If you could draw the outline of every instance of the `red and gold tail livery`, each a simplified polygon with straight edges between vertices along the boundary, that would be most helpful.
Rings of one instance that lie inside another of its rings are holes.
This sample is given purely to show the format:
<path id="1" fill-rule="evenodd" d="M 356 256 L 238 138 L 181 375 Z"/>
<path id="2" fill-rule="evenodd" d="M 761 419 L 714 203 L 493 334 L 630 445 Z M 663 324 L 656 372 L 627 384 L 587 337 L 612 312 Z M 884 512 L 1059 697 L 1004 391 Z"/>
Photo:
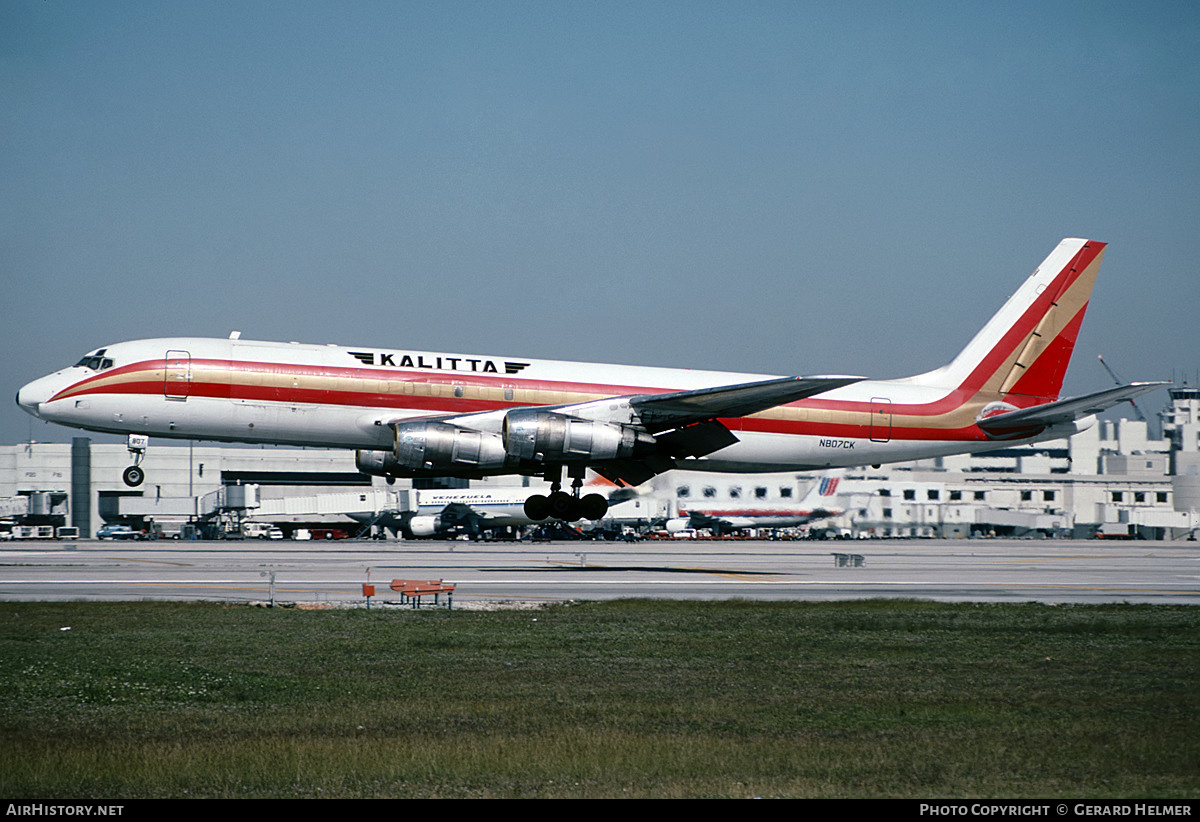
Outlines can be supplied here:
<path id="1" fill-rule="evenodd" d="M 526 475 L 546 477 L 554 492 L 530 499 L 530 514 L 568 519 L 603 517 L 608 503 L 598 494 L 579 495 L 587 468 L 619 484 L 637 484 L 672 468 L 729 472 L 816 470 L 918 459 L 994 448 L 995 441 L 1032 442 L 1069 435 L 1088 425 L 1093 414 L 1163 384 L 1137 383 L 1066 400 L 1058 396 L 1106 246 L 1093 240 L 1067 239 L 1062 241 L 955 359 L 942 368 L 909 378 L 881 381 L 849 376 L 779 376 L 551 361 L 491 354 L 250 341 L 238 338 L 168 338 L 115 343 L 87 353 L 77 364 L 22 386 L 16 402 L 36 417 L 72 427 L 127 435 L 136 460 L 124 473 L 127 484 L 137 486 L 145 476 L 139 463 L 149 437 L 353 448 L 360 471 L 388 477 Z M 574 493 L 562 490 L 565 473 Z"/>

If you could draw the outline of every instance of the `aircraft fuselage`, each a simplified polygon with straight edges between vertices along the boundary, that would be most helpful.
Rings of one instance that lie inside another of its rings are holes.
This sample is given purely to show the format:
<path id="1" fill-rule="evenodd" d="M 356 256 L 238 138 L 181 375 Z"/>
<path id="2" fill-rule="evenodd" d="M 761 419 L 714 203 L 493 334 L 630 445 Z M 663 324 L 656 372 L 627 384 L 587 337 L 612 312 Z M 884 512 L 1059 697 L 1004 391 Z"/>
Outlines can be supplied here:
<path id="1" fill-rule="evenodd" d="M 390 421 L 465 415 L 500 418 L 511 408 L 591 404 L 609 397 L 663 393 L 770 379 L 770 375 L 607 365 L 447 353 L 200 338 L 168 338 L 107 345 L 96 358 L 113 362 L 101 371 L 78 364 L 22 387 L 17 402 L 40 418 L 76 428 L 109 433 L 249 443 L 267 443 L 385 451 L 394 447 Z M 995 444 L 974 422 L 991 397 L 956 386 L 942 388 L 902 381 L 861 382 L 744 417 L 720 420 L 739 441 L 705 457 L 677 461 L 691 470 L 756 472 L 876 464 L 991 448 Z M 1029 441 L 1075 433 L 1076 425 L 1037 432 Z"/>

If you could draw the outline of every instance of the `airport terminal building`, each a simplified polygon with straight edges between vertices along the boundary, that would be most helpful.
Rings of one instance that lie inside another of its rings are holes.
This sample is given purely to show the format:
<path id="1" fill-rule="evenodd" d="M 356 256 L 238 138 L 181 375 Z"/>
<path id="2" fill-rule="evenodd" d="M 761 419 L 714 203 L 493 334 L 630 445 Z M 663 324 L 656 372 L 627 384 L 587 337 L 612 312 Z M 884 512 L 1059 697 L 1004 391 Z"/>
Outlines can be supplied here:
<path id="1" fill-rule="evenodd" d="M 1072 438 L 1030 446 L 998 447 L 992 451 L 845 472 L 843 487 L 847 510 L 833 525 L 842 535 L 887 537 L 1054 536 L 1177 539 L 1194 535 L 1200 522 L 1200 388 L 1169 388 L 1169 404 L 1160 416 L 1162 435 L 1153 437 L 1145 420 L 1102 421 Z M 147 479 L 137 488 L 126 487 L 120 476 L 131 459 L 125 444 L 80 436 L 68 443 L 30 442 L 0 447 L 0 536 L 91 538 L 105 525 L 153 526 L 173 537 L 188 523 L 207 522 L 234 529 L 246 518 L 277 525 L 286 537 L 301 531 L 327 536 L 371 534 L 373 517 L 412 508 L 412 482 L 389 483 L 356 470 L 353 452 L 275 447 L 241 447 L 159 440 L 152 442 L 142 463 Z M 645 525 L 667 519 L 698 498 L 769 501 L 802 497 L 818 476 L 811 473 L 776 475 L 717 475 L 698 472 L 667 472 L 639 489 L 642 493 L 609 509 L 611 517 Z M 525 486 L 544 493 L 540 479 L 501 477 L 471 482 L 471 486 Z M 448 480 L 439 487 L 466 487 L 466 481 Z"/>

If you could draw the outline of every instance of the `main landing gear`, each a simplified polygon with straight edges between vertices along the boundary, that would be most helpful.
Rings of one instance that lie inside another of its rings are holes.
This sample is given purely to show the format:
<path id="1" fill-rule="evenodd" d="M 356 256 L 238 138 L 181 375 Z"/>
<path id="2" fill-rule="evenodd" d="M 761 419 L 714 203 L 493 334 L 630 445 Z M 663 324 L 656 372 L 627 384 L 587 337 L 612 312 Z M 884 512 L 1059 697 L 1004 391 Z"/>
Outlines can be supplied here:
<path id="1" fill-rule="evenodd" d="M 524 511 L 529 518 L 536 521 L 552 518 L 569 522 L 581 519 L 601 520 L 608 511 L 608 502 L 602 495 L 593 493 L 580 497 L 580 490 L 583 484 L 584 467 L 571 466 L 569 470 L 572 478 L 572 494 L 561 491 L 561 466 L 547 472 L 546 476 L 551 482 L 551 492 L 549 496 L 538 494 L 529 497 L 524 504 Z"/>
<path id="2" fill-rule="evenodd" d="M 127 443 L 127 447 L 134 458 L 134 464 L 126 468 L 122 474 L 122 478 L 125 484 L 130 487 L 139 487 L 145 479 L 145 473 L 140 464 L 144 458 L 148 442 L 148 436 L 129 434 Z"/>

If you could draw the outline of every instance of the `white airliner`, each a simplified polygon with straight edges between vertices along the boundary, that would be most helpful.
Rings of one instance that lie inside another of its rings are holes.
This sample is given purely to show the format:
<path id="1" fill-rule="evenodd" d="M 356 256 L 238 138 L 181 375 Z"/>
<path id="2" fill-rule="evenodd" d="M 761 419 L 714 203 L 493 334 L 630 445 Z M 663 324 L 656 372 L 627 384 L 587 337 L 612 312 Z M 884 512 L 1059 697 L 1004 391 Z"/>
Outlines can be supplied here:
<path id="1" fill-rule="evenodd" d="M 413 512 L 399 512 L 381 517 L 371 514 L 348 514 L 352 518 L 361 522 L 367 521 L 404 534 L 405 538 L 443 537 L 462 532 L 476 538 L 484 532 L 509 527 L 518 528 L 533 524 L 523 509 L 530 494 L 530 489 L 481 489 L 464 490 L 417 490 L 417 510 Z"/>
<path id="2" fill-rule="evenodd" d="M 799 502 L 792 501 L 748 499 L 741 497 L 719 501 L 702 497 L 693 503 L 679 500 L 677 510 L 678 516 L 665 522 L 668 533 L 677 533 L 686 530 L 709 529 L 720 532 L 735 531 L 754 528 L 789 528 L 807 524 L 813 521 L 838 516 L 845 511 L 839 500 L 840 471 L 819 478 Z"/>
<path id="3" fill-rule="evenodd" d="M 387 477 L 533 475 L 550 481 L 552 494 L 531 496 L 525 507 L 532 518 L 599 519 L 608 507 L 602 495 L 578 495 L 587 468 L 619 484 L 637 484 L 672 468 L 732 472 L 772 472 L 876 464 L 990 449 L 996 441 L 1033 442 L 1070 435 L 1091 424 L 1090 416 L 1164 383 L 1133 383 L 1073 399 L 1058 397 L 1106 244 L 1067 238 L 1045 260 L 957 357 L 945 366 L 917 376 L 881 382 L 846 376 L 787 377 L 524 359 L 491 355 L 259 342 L 238 339 L 174 338 L 115 343 L 89 353 L 76 364 L 20 388 L 18 405 L 39 418 L 87 430 L 127 434 L 137 461 L 125 471 L 125 483 L 135 487 L 145 478 L 139 464 L 147 436 L 356 449 L 360 470 Z M 572 480 L 574 494 L 561 491 L 563 468 Z"/>

